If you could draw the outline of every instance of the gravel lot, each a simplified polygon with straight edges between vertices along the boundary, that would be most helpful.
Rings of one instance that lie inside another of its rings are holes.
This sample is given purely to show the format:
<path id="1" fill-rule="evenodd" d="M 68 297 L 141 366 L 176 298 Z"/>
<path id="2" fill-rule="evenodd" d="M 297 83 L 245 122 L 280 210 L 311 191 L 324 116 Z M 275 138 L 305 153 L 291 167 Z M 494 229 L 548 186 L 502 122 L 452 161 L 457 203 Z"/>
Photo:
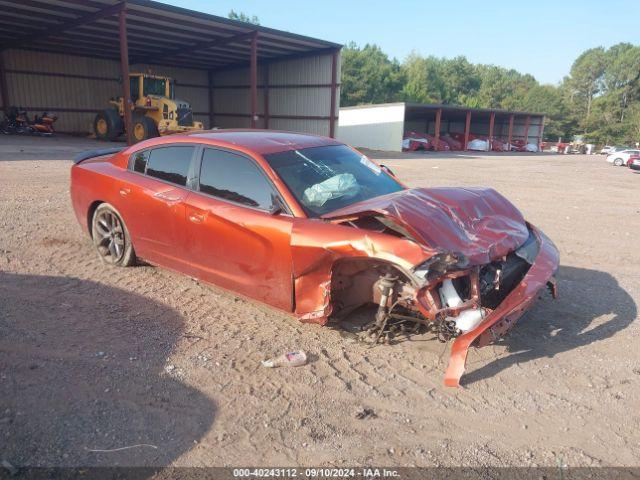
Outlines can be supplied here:
<path id="1" fill-rule="evenodd" d="M 158 465 L 209 466 L 381 465 L 386 466 L 582 466 L 639 465 L 640 331 L 638 319 L 640 247 L 640 174 L 608 165 L 601 156 L 509 155 L 381 155 L 372 152 L 411 186 L 490 185 L 505 195 L 554 240 L 561 252 L 558 301 L 544 297 L 503 342 L 470 353 L 463 389 L 448 389 L 441 386 L 448 355 L 447 347 L 422 336 L 397 345 L 368 348 L 338 330 L 300 323 L 284 314 L 168 271 L 147 266 L 125 269 L 103 266 L 74 219 L 68 196 L 70 158 L 76 151 L 103 146 L 92 141 L 60 137 L 52 139 L 0 137 L 0 458 L 18 466 Z M 258 361 L 295 347 L 312 353 L 312 362 L 303 368 L 267 370 Z M 367 407 L 376 415 L 360 420 L 355 415 Z"/>

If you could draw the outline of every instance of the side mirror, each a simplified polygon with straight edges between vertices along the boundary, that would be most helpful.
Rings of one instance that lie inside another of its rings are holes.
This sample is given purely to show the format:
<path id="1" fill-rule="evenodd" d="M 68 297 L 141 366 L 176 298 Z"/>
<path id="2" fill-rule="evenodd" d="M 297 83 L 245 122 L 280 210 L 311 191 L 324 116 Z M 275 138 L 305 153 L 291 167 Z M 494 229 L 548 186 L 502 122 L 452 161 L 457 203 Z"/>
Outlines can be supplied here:
<path id="1" fill-rule="evenodd" d="M 384 172 L 393 177 L 397 177 L 396 176 L 392 170 L 390 168 L 383 164 L 380 164 L 380 167 Z"/>

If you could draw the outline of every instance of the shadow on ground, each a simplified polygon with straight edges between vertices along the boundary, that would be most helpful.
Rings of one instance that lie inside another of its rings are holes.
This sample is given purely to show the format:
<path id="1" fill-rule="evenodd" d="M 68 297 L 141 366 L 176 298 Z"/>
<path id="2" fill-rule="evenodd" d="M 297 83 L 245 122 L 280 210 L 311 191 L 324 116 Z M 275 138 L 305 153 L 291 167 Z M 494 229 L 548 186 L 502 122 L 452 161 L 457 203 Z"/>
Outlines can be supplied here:
<path id="1" fill-rule="evenodd" d="M 468 363 L 466 373 L 462 378 L 461 384 L 466 385 L 492 377 L 511 366 L 546 357 L 551 358 L 558 354 L 582 347 L 607 339 L 628 326 L 636 319 L 638 312 L 634 300 L 618 283 L 616 279 L 607 273 L 594 270 L 569 267 L 561 267 L 558 276 L 559 297 L 557 301 L 546 301 L 540 302 L 522 318 L 511 332 L 500 341 L 507 346 L 508 352 L 505 356 L 477 369 Z M 601 315 L 606 318 L 596 322 Z"/>
<path id="2" fill-rule="evenodd" d="M 214 422 L 216 405 L 198 391 L 182 383 L 176 375 L 177 369 L 168 374 L 165 370 L 167 358 L 183 331 L 183 319 L 176 311 L 141 296 L 93 282 L 74 278 L 9 274 L 0 272 L 0 456 L 16 467 L 37 466 L 160 466 L 168 464 L 193 447 Z"/>

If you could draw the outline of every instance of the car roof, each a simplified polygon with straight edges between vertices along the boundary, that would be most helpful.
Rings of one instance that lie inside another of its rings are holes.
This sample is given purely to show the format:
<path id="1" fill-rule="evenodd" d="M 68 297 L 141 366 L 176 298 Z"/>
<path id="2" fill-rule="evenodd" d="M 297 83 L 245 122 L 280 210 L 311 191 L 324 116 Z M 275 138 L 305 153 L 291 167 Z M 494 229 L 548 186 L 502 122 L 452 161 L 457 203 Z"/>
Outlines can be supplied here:
<path id="1" fill-rule="evenodd" d="M 317 135 L 283 131 L 244 129 L 238 129 L 226 130 L 216 130 L 192 132 L 185 135 L 189 138 L 195 138 L 205 140 L 209 143 L 232 147 L 234 146 L 243 147 L 261 155 L 285 151 L 302 149 L 312 147 L 334 145 L 341 145 L 342 143 L 334 139 Z"/>

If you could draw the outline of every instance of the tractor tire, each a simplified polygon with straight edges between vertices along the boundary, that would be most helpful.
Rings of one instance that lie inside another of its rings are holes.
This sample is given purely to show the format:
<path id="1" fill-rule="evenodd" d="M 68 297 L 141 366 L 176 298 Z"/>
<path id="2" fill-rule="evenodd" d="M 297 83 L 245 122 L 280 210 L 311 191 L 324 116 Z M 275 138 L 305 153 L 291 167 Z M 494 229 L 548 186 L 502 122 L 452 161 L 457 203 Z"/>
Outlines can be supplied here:
<path id="1" fill-rule="evenodd" d="M 123 132 L 123 120 L 115 109 L 107 109 L 97 114 L 94 120 L 94 131 L 98 139 L 108 141 L 115 141 Z"/>
<path id="2" fill-rule="evenodd" d="M 132 123 L 133 138 L 135 142 L 139 142 L 151 138 L 159 136 L 156 124 L 151 118 L 143 116 L 134 116 Z"/>

